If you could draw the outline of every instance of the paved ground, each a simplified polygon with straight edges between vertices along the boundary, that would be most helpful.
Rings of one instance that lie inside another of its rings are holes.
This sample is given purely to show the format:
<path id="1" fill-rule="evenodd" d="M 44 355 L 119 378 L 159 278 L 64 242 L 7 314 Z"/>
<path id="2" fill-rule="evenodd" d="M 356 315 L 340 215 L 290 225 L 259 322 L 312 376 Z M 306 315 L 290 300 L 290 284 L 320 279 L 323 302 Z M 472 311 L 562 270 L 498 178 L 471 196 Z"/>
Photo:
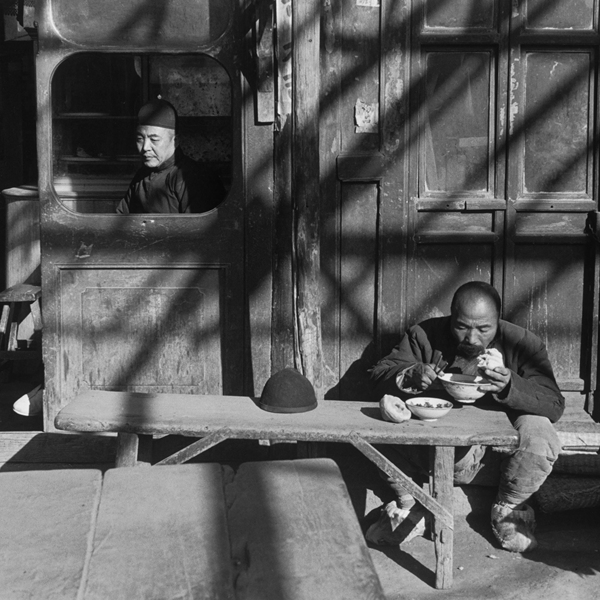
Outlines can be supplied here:
<path id="1" fill-rule="evenodd" d="M 539 549 L 523 555 L 509 553 L 500 549 L 493 538 L 489 523 L 489 511 L 496 490 L 488 487 L 468 486 L 455 489 L 454 586 L 449 590 L 435 590 L 434 585 L 435 554 L 433 542 L 419 537 L 401 548 L 371 548 L 370 552 L 388 600 L 477 600 L 490 599 L 513 600 L 600 600 L 600 507 L 548 514 L 537 512 Z M 339 444 L 327 446 L 326 451 L 340 466 L 358 516 L 364 529 L 377 515 L 377 509 L 386 498 L 386 487 L 377 474 L 375 467 L 351 447 Z M 269 460 L 294 458 L 296 450 L 294 445 L 286 444 L 271 448 L 253 446 L 246 442 L 226 443 L 208 451 L 204 459 L 210 462 L 238 462 L 241 455 L 245 460 Z"/>
<path id="2" fill-rule="evenodd" d="M 540 516 L 538 520 L 538 534 L 539 548 L 523 555 L 506 552 L 498 548 L 490 533 L 488 519 L 484 516 L 470 517 L 458 516 L 455 523 L 454 584 L 451 590 L 434 590 L 434 576 L 435 558 L 433 543 L 423 538 L 414 539 L 405 548 L 371 549 L 371 554 L 388 600 L 417 600 L 434 599 L 479 600 L 491 598 L 506 600 L 597 600 L 600 596 L 600 509 L 588 509 Z"/>
<path id="3" fill-rule="evenodd" d="M 504 551 L 497 545 L 490 528 L 489 511 L 496 489 L 476 486 L 455 489 L 454 584 L 451 590 L 435 590 L 434 585 L 435 553 L 433 542 L 423 538 L 416 538 L 401 548 L 371 548 L 370 552 L 388 600 L 477 600 L 490 599 L 513 600 L 598 600 L 600 596 L 600 507 L 546 514 L 536 510 L 538 525 L 536 532 L 539 546 L 536 550 L 522 555 Z M 362 520 L 363 530 L 376 517 L 378 507 L 385 498 L 385 489 L 370 466 L 357 457 L 335 457 L 342 470 L 358 515 L 366 515 Z"/>

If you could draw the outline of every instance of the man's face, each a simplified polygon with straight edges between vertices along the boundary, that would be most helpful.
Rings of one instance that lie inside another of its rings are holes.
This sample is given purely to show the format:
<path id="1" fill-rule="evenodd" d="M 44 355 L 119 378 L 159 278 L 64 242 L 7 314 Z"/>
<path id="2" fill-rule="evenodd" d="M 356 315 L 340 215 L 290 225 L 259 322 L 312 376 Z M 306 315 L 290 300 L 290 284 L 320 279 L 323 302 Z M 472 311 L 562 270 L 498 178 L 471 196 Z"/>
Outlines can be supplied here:
<path id="1" fill-rule="evenodd" d="M 495 307 L 492 303 L 481 299 L 474 301 L 463 301 L 458 303 L 451 317 L 451 326 L 452 334 L 459 344 L 459 354 L 471 358 L 482 353 L 494 339 L 498 328 L 498 316 Z"/>
<path id="2" fill-rule="evenodd" d="M 144 165 L 151 168 L 158 168 L 175 153 L 175 135 L 174 130 L 157 126 L 147 125 L 137 127 L 136 141 L 138 152 L 141 155 Z"/>

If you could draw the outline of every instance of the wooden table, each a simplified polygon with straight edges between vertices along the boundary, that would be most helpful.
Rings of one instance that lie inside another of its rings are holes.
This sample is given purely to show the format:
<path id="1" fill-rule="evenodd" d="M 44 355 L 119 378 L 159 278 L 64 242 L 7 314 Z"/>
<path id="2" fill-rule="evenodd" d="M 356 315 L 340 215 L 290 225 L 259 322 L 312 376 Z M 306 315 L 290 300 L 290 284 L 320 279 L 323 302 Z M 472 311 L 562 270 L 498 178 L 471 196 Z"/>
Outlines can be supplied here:
<path id="1" fill-rule="evenodd" d="M 0 540 L 0 598 L 28 598 L 50 600 L 188 600 L 297 600 L 366 598 L 380 600 L 385 597 L 339 469 L 331 459 L 304 460 L 245 463 L 234 474 L 232 469 L 213 463 L 192 464 L 158 468 L 120 468 L 107 471 L 103 478 L 99 470 L 61 470 L 0 473 Z"/>
<path id="2" fill-rule="evenodd" d="M 378 404 L 371 403 L 338 401 L 321 401 L 315 410 L 304 413 L 287 414 L 271 413 L 260 409 L 251 397 L 162 394 L 143 394 L 122 392 L 86 391 L 59 412 L 55 420 L 56 428 L 82 432 L 120 432 L 117 464 L 123 466 L 136 464 L 140 441 L 146 436 L 170 434 L 202 438 L 156 464 L 181 464 L 226 439 L 291 440 L 310 442 L 345 442 L 353 445 L 383 471 L 392 477 L 433 514 L 436 557 L 436 588 L 449 588 L 452 582 L 454 447 L 478 444 L 489 446 L 515 446 L 519 437 L 504 413 L 491 406 L 484 407 L 459 405 L 440 421 L 426 422 L 413 419 L 400 425 L 381 420 Z M 431 494 L 426 493 L 375 448 L 376 444 L 427 445 L 433 447 Z"/>

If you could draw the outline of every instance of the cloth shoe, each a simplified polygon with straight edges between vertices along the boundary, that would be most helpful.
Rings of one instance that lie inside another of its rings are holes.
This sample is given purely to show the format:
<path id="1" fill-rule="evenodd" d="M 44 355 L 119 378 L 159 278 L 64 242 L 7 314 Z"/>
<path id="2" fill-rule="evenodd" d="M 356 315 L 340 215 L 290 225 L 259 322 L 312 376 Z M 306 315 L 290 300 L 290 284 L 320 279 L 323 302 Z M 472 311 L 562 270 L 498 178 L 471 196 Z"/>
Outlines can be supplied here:
<path id="1" fill-rule="evenodd" d="M 20 397 L 13 405 L 13 411 L 18 414 L 24 416 L 34 416 L 40 414 L 42 411 L 43 390 L 41 385 L 37 385 L 34 389 Z"/>
<path id="2" fill-rule="evenodd" d="M 420 505 L 416 504 L 409 509 L 399 509 L 395 500 L 383 507 L 378 521 L 370 526 L 365 535 L 366 540 L 375 545 L 394 545 L 396 546 L 409 541 L 416 537 L 425 535 L 426 526 L 426 512 Z"/>
<path id="3" fill-rule="evenodd" d="M 534 510 L 528 505 L 524 504 L 518 508 L 514 506 L 500 503 L 493 504 L 491 515 L 491 521 L 493 532 L 503 548 L 512 552 L 524 552 L 532 550 L 537 547 L 537 542 L 533 534 L 536 524 Z"/>

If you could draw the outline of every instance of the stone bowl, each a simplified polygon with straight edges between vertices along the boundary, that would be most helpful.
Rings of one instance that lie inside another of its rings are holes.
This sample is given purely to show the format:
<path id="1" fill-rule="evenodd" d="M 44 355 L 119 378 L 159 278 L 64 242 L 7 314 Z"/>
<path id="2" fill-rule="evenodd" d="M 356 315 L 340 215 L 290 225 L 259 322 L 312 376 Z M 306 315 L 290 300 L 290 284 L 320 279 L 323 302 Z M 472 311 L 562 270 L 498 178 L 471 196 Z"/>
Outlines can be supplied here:
<path id="1" fill-rule="evenodd" d="M 442 373 L 438 378 L 446 390 L 453 398 L 462 403 L 473 403 L 486 393 L 478 390 L 478 387 L 489 383 L 489 380 L 478 375 L 477 376 L 451 373 Z"/>
<path id="2" fill-rule="evenodd" d="M 405 404 L 410 411 L 421 420 L 426 421 L 434 421 L 446 415 L 451 410 L 453 406 L 452 402 L 437 398 L 421 397 L 406 400 Z"/>

